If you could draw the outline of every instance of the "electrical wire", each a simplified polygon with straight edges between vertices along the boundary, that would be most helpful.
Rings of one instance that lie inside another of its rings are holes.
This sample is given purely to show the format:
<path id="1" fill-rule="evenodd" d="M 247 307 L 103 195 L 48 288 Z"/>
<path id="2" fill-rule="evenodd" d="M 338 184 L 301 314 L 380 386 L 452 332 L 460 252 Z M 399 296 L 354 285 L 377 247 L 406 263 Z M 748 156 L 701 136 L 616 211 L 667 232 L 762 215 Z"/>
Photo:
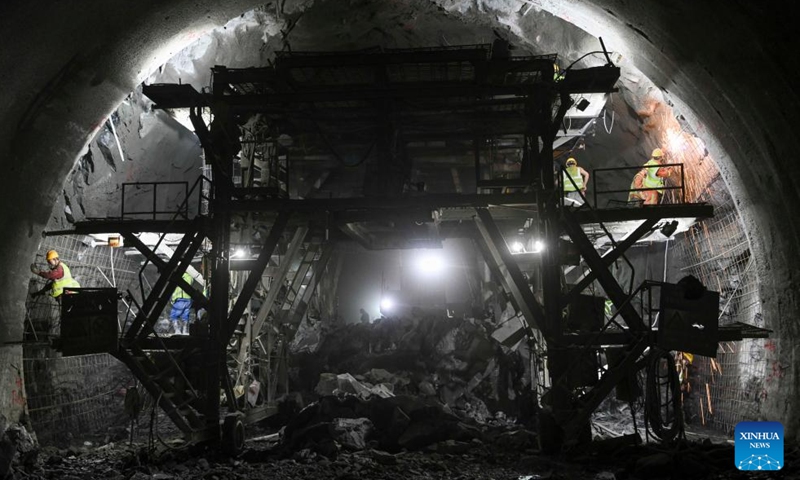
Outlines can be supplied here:
<path id="1" fill-rule="evenodd" d="M 611 125 L 610 128 L 607 124 L 606 119 L 606 109 L 604 109 L 603 112 L 603 122 L 604 128 L 607 134 L 611 134 L 611 132 L 613 129 L 615 118 L 615 113 L 612 109 L 611 121 Z"/>
<path id="2" fill-rule="evenodd" d="M 580 57 L 574 61 L 567 67 L 563 70 L 566 75 L 566 72 L 570 70 L 575 64 L 587 57 L 591 55 L 602 54 L 607 56 L 607 52 L 601 50 L 599 51 L 593 51 L 585 54 Z M 613 53 L 615 52 L 611 52 L 609 53 Z"/>
<path id="3" fill-rule="evenodd" d="M 658 439 L 665 442 L 673 440 L 680 432 L 682 428 L 682 416 L 680 412 L 680 390 L 678 374 L 675 368 L 674 358 L 668 351 L 652 351 L 646 367 L 647 371 L 646 383 L 645 420 L 650 432 Z M 669 412 L 670 407 L 672 409 L 673 419 L 665 419 L 662 415 L 663 410 Z M 666 377 L 659 371 L 662 361 L 666 361 Z M 662 398 L 662 390 L 666 388 L 666 398 Z"/>

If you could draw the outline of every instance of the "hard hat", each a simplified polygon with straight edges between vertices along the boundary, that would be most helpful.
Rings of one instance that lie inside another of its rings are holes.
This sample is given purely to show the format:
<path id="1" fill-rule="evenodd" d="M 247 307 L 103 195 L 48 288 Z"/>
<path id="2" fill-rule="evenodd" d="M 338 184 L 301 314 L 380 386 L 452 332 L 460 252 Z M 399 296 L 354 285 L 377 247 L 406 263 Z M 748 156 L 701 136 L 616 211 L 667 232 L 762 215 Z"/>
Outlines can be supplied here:
<path id="1" fill-rule="evenodd" d="M 46 254 L 46 260 L 49 261 L 53 259 L 57 259 L 59 258 L 58 253 L 54 250 L 49 250 Z"/>
<path id="2" fill-rule="evenodd" d="M 651 155 L 654 159 L 655 158 L 663 157 L 663 151 L 659 148 L 657 148 L 653 150 Z"/>
<path id="3" fill-rule="evenodd" d="M 575 158 L 570 157 L 570 158 L 567 159 L 566 164 L 568 166 L 578 165 L 577 164 L 577 162 Z"/>

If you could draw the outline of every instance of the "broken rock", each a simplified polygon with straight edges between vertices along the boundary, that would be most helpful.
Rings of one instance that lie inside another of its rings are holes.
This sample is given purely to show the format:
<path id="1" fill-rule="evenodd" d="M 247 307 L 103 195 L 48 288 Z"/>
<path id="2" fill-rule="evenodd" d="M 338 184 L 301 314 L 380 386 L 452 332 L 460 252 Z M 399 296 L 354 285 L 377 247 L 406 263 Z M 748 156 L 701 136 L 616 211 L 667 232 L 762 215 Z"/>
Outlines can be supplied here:
<path id="1" fill-rule="evenodd" d="M 377 463 L 381 465 L 394 465 L 398 463 L 398 461 L 395 455 L 379 450 L 374 450 L 373 448 L 370 452 L 372 459 Z"/>
<path id="2" fill-rule="evenodd" d="M 354 419 L 348 418 L 336 418 L 333 423 L 333 430 L 337 441 L 344 447 L 353 450 L 361 450 L 365 448 L 369 438 L 373 431 L 373 424 L 368 418 L 358 418 Z"/>

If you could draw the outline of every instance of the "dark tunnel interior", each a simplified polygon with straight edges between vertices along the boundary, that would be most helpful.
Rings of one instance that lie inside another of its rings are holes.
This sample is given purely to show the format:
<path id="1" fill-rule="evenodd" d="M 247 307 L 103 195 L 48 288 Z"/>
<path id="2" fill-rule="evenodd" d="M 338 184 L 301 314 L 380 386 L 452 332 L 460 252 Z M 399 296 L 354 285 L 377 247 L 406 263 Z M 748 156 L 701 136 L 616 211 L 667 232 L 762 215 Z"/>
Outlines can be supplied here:
<path id="1" fill-rule="evenodd" d="M 0 266 L 0 478 L 310 478 L 734 478 L 737 468 L 793 469 L 800 423 L 796 346 L 800 308 L 800 230 L 793 208 L 800 199 L 797 184 L 796 13 L 782 2 L 682 2 L 591 0 L 282 0 L 270 2 L 80 0 L 76 2 L 5 2 L 0 8 L 0 158 L 5 188 L 0 189 Z M 780 429 L 780 458 L 751 442 L 747 455 L 736 439 L 752 425 Z"/>

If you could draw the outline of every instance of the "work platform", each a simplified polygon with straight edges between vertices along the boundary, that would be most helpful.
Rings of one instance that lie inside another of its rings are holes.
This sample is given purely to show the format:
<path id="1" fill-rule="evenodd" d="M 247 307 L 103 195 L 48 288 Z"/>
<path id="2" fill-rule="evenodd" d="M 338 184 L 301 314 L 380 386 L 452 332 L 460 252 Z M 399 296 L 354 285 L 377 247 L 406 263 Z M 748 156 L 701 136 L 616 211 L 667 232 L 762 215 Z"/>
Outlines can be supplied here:
<path id="1" fill-rule="evenodd" d="M 542 431 L 543 445 L 560 448 L 564 440 L 576 439 L 594 409 L 620 381 L 639 368 L 646 349 L 659 346 L 672 330 L 653 333 L 653 323 L 631 304 L 640 291 L 622 287 L 609 269 L 636 241 L 652 241 L 714 214 L 710 205 L 682 204 L 609 209 L 565 207 L 563 170 L 554 170 L 552 149 L 579 94 L 597 93 L 600 97 L 614 91 L 620 70 L 609 61 L 604 67 L 567 70 L 564 77 L 554 75 L 555 56 L 513 57 L 498 44 L 424 49 L 324 53 L 279 52 L 272 67 L 243 69 L 213 68 L 211 91 L 198 92 L 188 85 L 147 85 L 143 91 L 160 108 L 187 108 L 213 178 L 186 189 L 186 200 L 169 221 L 160 220 L 154 185 L 151 220 L 121 219 L 76 224 L 73 234 L 118 233 L 160 273 L 155 285 L 142 291 L 115 351 L 191 442 L 214 439 L 235 451 L 243 445 L 244 425 L 268 414 L 285 370 L 286 346 L 305 315 L 339 239 L 355 240 L 368 248 L 418 248 L 455 236 L 472 238 L 499 289 L 498 301 L 511 302 L 518 313 L 517 342 L 527 341 L 548 380 L 536 394 L 560 432 L 551 439 Z M 296 167 L 321 152 L 338 162 L 339 171 L 357 169 L 364 174 L 361 188 L 347 198 L 301 198 L 294 186 Z M 445 170 L 457 193 L 434 193 L 411 181 L 411 171 L 425 166 L 434 151 L 451 161 L 450 149 L 469 152 L 470 184 Z M 177 286 L 208 312 L 188 336 L 160 337 L 153 328 Z M 614 308 L 607 325 L 585 327 L 567 314 L 596 280 Z M 577 378 L 572 372 L 585 358 L 584 351 L 595 357 L 609 340 L 619 343 L 619 360 L 600 374 L 596 368 Z M 520 233 L 531 241 L 536 234 L 547 247 L 538 252 L 539 260 L 526 267 L 511 250 L 509 240 Z M 213 249 L 203 253 L 211 297 L 181 277 L 203 246 Z M 577 254 L 590 271 L 574 285 L 565 285 L 563 268 Z M 166 232 L 183 234 L 167 259 L 158 248 Z M 684 305 L 679 300 L 661 307 L 674 325 L 680 325 Z M 136 233 L 162 232 L 155 246 L 144 245 Z M 188 218 L 186 204 L 196 191 L 200 216 Z M 259 243 L 239 262 L 236 246 L 252 247 L 255 229 Z M 720 339 L 747 334 L 741 331 L 722 330 Z M 604 235 L 611 247 L 601 254 L 596 250 Z M 207 126 L 202 110 L 211 109 L 215 120 Z M 702 303 L 708 311 L 714 291 Z M 674 290 L 673 284 L 646 287 Z"/>

